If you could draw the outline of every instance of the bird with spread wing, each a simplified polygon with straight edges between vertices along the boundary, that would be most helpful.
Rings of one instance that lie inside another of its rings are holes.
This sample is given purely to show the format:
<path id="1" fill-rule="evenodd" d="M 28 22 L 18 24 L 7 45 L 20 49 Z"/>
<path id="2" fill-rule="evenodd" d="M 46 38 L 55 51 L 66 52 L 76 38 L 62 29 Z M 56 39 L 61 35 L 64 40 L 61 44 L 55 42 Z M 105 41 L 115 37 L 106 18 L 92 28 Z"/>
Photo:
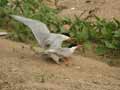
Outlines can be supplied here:
<path id="1" fill-rule="evenodd" d="M 74 46 L 70 48 L 64 47 L 62 47 L 62 45 L 63 41 L 68 40 L 72 39 L 71 38 L 67 36 L 62 34 L 52 33 L 51 33 L 45 24 L 37 20 L 30 19 L 22 16 L 12 15 L 11 16 L 11 17 L 27 26 L 32 30 L 32 32 L 41 48 L 45 49 L 44 50 L 44 52 L 42 52 L 50 57 L 58 64 L 60 63 L 60 59 L 64 59 L 70 57 L 78 46 Z"/>

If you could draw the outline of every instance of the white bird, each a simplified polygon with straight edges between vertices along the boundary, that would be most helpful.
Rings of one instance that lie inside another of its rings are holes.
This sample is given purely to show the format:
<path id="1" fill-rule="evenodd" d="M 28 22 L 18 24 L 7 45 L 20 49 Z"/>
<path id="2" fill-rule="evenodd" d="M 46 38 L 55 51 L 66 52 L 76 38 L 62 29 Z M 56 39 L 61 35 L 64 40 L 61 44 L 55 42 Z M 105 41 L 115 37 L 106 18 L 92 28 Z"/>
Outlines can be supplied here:
<path id="1" fill-rule="evenodd" d="M 46 25 L 43 23 L 39 21 L 30 19 L 28 18 L 22 17 L 24 16 L 11 15 L 11 17 L 24 24 L 29 27 L 32 31 L 36 39 L 41 47 L 45 49 L 44 54 L 46 54 L 50 57 L 58 64 L 59 64 L 59 61 L 61 58 L 68 57 L 72 54 L 77 47 L 77 46 L 70 48 L 62 48 L 61 46 L 62 42 L 66 40 L 70 40 L 70 37 L 66 36 L 61 34 L 51 33 L 50 32 Z"/>
<path id="2" fill-rule="evenodd" d="M 70 48 L 63 47 L 65 48 L 50 49 L 49 49 L 44 52 L 54 59 L 54 62 L 55 60 L 57 64 L 60 64 L 60 60 L 64 60 L 64 62 L 69 61 L 69 57 L 71 57 L 75 50 L 81 46 L 80 45 L 74 46 Z M 67 62 L 66 64 L 68 64 Z"/>

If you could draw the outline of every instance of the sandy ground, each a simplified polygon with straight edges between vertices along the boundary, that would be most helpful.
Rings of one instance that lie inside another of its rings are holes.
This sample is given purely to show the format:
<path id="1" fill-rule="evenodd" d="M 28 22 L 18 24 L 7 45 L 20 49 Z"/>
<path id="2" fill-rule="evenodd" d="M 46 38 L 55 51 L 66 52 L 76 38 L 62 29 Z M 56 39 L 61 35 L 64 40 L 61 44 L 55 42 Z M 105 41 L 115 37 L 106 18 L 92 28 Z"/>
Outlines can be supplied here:
<path id="1" fill-rule="evenodd" d="M 48 2 L 46 3 L 52 7 L 56 7 L 62 9 L 62 10 L 59 14 L 59 16 L 64 16 L 73 18 L 75 15 L 78 16 L 83 19 L 90 17 L 93 15 L 94 15 L 104 18 L 108 19 L 112 19 L 113 17 L 119 19 L 120 19 L 120 0 L 56 0 L 57 1 L 59 1 L 55 3 L 55 1 L 55 0 L 43 0 Z"/>
<path id="2" fill-rule="evenodd" d="M 74 55 L 71 61 L 73 64 L 69 66 L 65 66 L 64 64 L 60 65 L 55 64 L 52 60 L 49 60 L 45 58 L 38 54 L 37 56 L 33 51 L 32 52 L 28 45 L 22 44 L 24 43 L 19 43 L 11 41 L 4 39 L 0 39 L 0 90 L 120 90 L 120 68 L 111 67 L 104 63 L 100 62 L 96 60 L 91 60 L 93 59 L 83 57 L 79 55 Z"/>
<path id="3" fill-rule="evenodd" d="M 73 65 L 67 66 L 63 65 L 65 64 L 59 65 L 56 64 L 51 60 L 43 57 L 39 54 L 37 55 L 31 50 L 29 45 L 26 45 L 22 43 L 19 43 L 4 39 L 0 39 L 0 90 L 120 90 L 120 68 L 112 67 L 102 62 L 88 58 L 83 57 L 77 54 L 74 55 L 71 61 Z M 52 2 L 48 3 L 48 4 L 61 9 L 63 10 L 58 14 L 61 16 L 67 16 L 72 17 L 75 15 L 80 16 L 80 18 L 85 18 L 90 16 L 94 14 L 98 16 L 103 17 L 107 19 L 111 19 L 113 17 L 120 18 L 120 0 L 59 0 L 57 4 L 55 4 L 55 0 L 46 0 Z"/>
<path id="4" fill-rule="evenodd" d="M 59 65 L 56 64 L 51 60 L 43 57 L 39 54 L 36 55 L 30 48 L 30 46 L 22 43 L 14 42 L 9 40 L 3 39 L 0 38 L 0 90 L 120 90 L 120 68 L 114 67 L 109 66 L 109 65 L 99 61 L 90 58 L 86 58 L 81 56 L 77 54 L 74 55 L 71 61 L 72 65 L 68 66 L 64 65 L 65 64 Z M 55 0 L 47 0 L 48 2 L 50 1 L 52 2 L 48 3 L 49 5 L 62 9 L 62 10 L 59 14 L 59 16 L 65 16 L 73 18 L 75 14 L 81 18 L 86 18 L 94 14 L 98 16 L 103 17 L 107 19 L 110 19 L 114 17 L 120 19 L 120 0 L 59 0 L 55 5 Z"/>

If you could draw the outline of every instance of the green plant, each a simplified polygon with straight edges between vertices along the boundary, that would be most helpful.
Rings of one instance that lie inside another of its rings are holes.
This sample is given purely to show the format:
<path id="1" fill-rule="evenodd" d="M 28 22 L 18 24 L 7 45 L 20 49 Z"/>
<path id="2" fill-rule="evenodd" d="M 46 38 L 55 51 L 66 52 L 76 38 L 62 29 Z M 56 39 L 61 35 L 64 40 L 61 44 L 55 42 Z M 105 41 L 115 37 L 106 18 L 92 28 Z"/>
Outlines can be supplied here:
<path id="1" fill-rule="evenodd" d="M 9 0 L 0 0 L 0 7 L 3 7 L 7 5 L 8 1 Z"/>
<path id="2" fill-rule="evenodd" d="M 60 12 L 56 9 L 49 8 L 49 7 L 42 3 L 42 0 L 9 0 L 11 1 L 5 0 L 0 0 L 0 27 L 2 28 L 6 28 L 2 26 L 4 26 L 8 27 L 9 26 L 10 31 L 9 38 L 11 38 L 13 40 L 30 43 L 28 42 L 34 42 L 35 40 L 31 30 L 24 25 L 11 19 L 7 19 L 10 14 L 15 14 L 23 16 L 30 18 L 39 20 L 43 22 L 48 26 L 51 31 L 52 32 L 59 33 L 63 33 L 63 32 L 67 33 L 73 38 L 74 38 L 73 42 L 70 43 L 81 44 L 85 47 L 83 48 L 91 48 L 94 46 L 95 51 L 100 55 L 103 55 L 109 53 L 116 54 L 120 54 L 118 53 L 120 50 L 120 21 L 116 19 L 114 19 L 111 21 L 107 21 L 107 20 L 96 17 L 96 21 L 94 22 L 90 22 L 83 20 L 82 20 L 77 17 L 73 20 L 67 17 L 63 18 L 59 18 L 56 13 Z M 66 24 L 70 26 L 69 30 L 65 30 L 64 27 Z"/>
<path id="3" fill-rule="evenodd" d="M 0 24 L 1 28 L 5 28 L 2 26 L 8 26 L 5 24 L 9 23 L 11 28 L 9 37 L 13 40 L 21 41 L 22 42 L 26 42 L 31 41 L 29 40 L 35 41 L 33 36 L 31 32 L 32 31 L 28 29 L 25 25 L 18 23 L 16 23 L 16 21 L 10 18 L 9 19 L 9 20 L 5 18 L 8 18 L 10 14 L 14 14 L 21 15 L 26 17 L 35 19 L 40 20 L 40 21 L 45 23 L 49 27 L 51 31 L 56 32 L 57 30 L 57 24 L 55 23 L 58 23 L 59 21 L 56 15 L 58 11 L 55 9 L 50 8 L 42 3 L 42 0 L 20 0 L 22 1 L 18 0 L 11 0 L 5 3 L 8 3 L 6 4 L 0 8 L 1 12 L 0 10 L 0 19 L 1 23 Z M 56 26 L 54 26 L 55 24 L 56 24 Z"/>

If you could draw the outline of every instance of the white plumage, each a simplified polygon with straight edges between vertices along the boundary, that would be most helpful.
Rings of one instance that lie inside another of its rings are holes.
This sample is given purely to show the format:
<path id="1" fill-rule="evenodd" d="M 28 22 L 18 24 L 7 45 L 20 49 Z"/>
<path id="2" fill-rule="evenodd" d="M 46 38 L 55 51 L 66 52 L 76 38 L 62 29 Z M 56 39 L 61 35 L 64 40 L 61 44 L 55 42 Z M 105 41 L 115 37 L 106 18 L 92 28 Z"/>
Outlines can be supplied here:
<path id="1" fill-rule="evenodd" d="M 35 20 L 34 20 L 20 16 L 15 15 L 11 15 L 11 17 L 24 24 L 29 27 L 32 31 L 36 39 L 41 47 L 45 49 L 44 53 L 51 57 L 55 62 L 59 64 L 59 59 L 64 57 L 68 57 L 71 56 L 74 51 L 77 47 L 77 46 L 70 48 L 62 48 L 61 45 L 63 41 L 68 40 L 71 38 L 67 36 L 61 34 L 51 33 L 50 32 L 46 25 L 43 23 L 39 21 Z"/>

